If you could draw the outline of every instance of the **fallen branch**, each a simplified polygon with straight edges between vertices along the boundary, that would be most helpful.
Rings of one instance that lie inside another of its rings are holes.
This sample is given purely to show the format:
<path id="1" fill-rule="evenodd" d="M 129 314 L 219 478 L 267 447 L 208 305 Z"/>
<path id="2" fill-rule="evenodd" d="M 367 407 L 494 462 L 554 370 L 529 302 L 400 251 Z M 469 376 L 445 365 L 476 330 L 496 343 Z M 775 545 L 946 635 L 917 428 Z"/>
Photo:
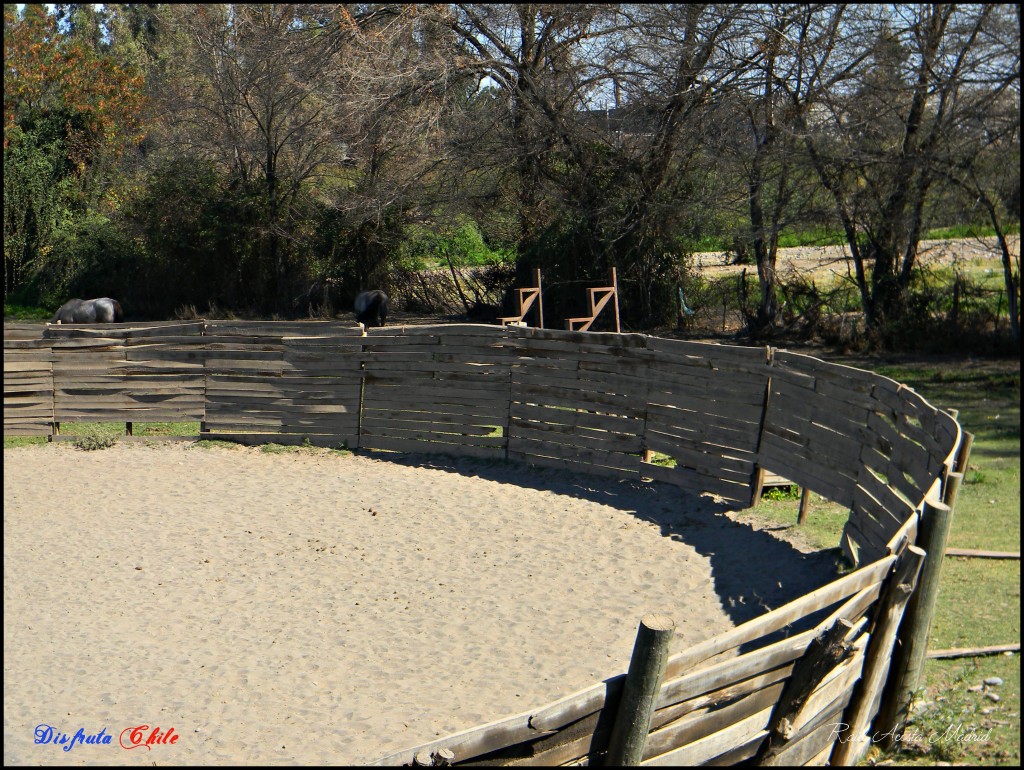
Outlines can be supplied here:
<path id="1" fill-rule="evenodd" d="M 1020 652 L 1020 642 L 1015 644 L 999 645 L 984 647 L 954 649 L 936 650 L 928 651 L 926 657 L 929 659 L 943 659 L 992 655 L 1007 652 Z"/>
<path id="2" fill-rule="evenodd" d="M 983 558 L 1002 559 L 1020 559 L 1020 552 L 1009 552 L 989 551 L 965 549 L 953 548 L 947 548 L 945 552 L 946 556 L 953 556 Z"/>

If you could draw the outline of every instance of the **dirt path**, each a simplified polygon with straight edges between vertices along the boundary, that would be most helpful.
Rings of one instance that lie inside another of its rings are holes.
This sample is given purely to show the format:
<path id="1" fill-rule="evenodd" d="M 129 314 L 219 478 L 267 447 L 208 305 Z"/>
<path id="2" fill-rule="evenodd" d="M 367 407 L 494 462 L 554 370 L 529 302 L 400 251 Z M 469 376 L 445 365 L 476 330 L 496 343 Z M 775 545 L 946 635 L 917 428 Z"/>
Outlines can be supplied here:
<path id="1" fill-rule="evenodd" d="M 920 242 L 920 262 L 925 265 L 952 264 L 956 261 L 968 266 L 1001 269 L 1000 254 L 996 237 L 982 239 L 972 238 L 949 240 L 929 240 Z M 844 275 L 853 270 L 848 248 L 841 246 L 779 248 L 777 263 L 779 272 L 783 275 L 814 273 L 816 277 L 827 274 Z M 756 270 L 753 265 L 734 265 L 728 263 L 730 255 L 726 252 L 706 252 L 695 255 L 696 267 L 706 275 L 718 277 L 731 274 L 740 274 L 743 269 Z M 1018 234 L 1008 238 L 1012 254 L 1019 259 L 1020 239 Z"/>

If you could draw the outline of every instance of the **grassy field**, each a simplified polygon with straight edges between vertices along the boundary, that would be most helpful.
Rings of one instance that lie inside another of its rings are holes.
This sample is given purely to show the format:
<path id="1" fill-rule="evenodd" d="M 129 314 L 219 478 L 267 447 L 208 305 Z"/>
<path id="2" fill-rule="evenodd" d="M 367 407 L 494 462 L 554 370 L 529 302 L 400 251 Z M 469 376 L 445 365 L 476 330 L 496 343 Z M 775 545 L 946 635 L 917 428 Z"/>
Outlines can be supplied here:
<path id="1" fill-rule="evenodd" d="M 911 386 L 937 408 L 958 409 L 961 425 L 976 437 L 964 483 L 960 488 L 948 546 L 958 548 L 1015 552 L 1020 551 L 1020 360 L 937 360 L 876 363 L 860 358 L 840 362 L 877 372 Z M 1018 765 L 1020 757 L 1020 655 L 927 661 L 925 688 L 920 700 L 925 705 L 911 726 L 915 739 L 901 751 L 882 755 L 874 748 L 868 760 L 905 765 L 929 765 L 939 761 L 973 765 Z M 943 565 L 938 608 L 928 649 L 965 648 L 1020 642 L 1020 561 L 947 557 Z M 847 511 L 812 494 L 808 518 L 800 533 L 819 549 L 836 547 Z M 781 490 L 772 492 L 747 516 L 795 528 L 799 495 Z M 983 681 L 995 677 L 1004 681 L 999 687 L 983 687 Z"/>

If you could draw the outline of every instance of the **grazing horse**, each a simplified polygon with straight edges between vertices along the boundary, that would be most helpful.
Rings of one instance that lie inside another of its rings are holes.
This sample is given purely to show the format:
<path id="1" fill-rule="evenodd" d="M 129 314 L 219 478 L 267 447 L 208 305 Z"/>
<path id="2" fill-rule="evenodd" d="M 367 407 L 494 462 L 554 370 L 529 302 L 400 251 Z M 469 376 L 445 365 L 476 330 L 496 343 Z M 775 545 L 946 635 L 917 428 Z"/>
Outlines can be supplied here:
<path id="1" fill-rule="evenodd" d="M 62 305 L 53 317 L 50 323 L 118 323 L 123 321 L 123 312 L 121 306 L 116 300 L 104 297 L 90 300 L 72 299 Z"/>
<path id="2" fill-rule="evenodd" d="M 389 301 L 387 296 L 383 291 L 377 290 L 360 292 L 355 299 L 354 310 L 358 322 L 367 326 L 374 326 L 381 327 L 385 326 Z"/>

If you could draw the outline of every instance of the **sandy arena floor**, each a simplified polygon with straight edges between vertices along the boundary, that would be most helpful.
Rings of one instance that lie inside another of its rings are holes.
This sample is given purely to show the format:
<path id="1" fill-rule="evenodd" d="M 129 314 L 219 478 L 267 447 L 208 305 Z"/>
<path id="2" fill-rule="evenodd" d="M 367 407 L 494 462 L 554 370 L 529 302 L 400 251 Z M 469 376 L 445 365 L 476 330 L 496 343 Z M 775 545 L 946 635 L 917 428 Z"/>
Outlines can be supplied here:
<path id="1" fill-rule="evenodd" d="M 252 448 L 204 448 L 188 444 L 126 445 L 87 452 L 65 443 L 4 450 L 4 764 L 361 764 L 429 739 L 536 707 L 625 670 L 641 615 L 666 612 L 677 622 L 673 653 L 829 581 L 833 562 L 827 555 L 805 553 L 765 532 L 734 523 L 721 507 L 668 486 L 618 481 L 508 463 L 378 454 L 341 456 L 324 452 L 271 454 Z M 79 731 L 102 742 L 55 745 L 52 739 Z M 155 727 L 170 742 L 124 749 L 151 736 Z"/>

